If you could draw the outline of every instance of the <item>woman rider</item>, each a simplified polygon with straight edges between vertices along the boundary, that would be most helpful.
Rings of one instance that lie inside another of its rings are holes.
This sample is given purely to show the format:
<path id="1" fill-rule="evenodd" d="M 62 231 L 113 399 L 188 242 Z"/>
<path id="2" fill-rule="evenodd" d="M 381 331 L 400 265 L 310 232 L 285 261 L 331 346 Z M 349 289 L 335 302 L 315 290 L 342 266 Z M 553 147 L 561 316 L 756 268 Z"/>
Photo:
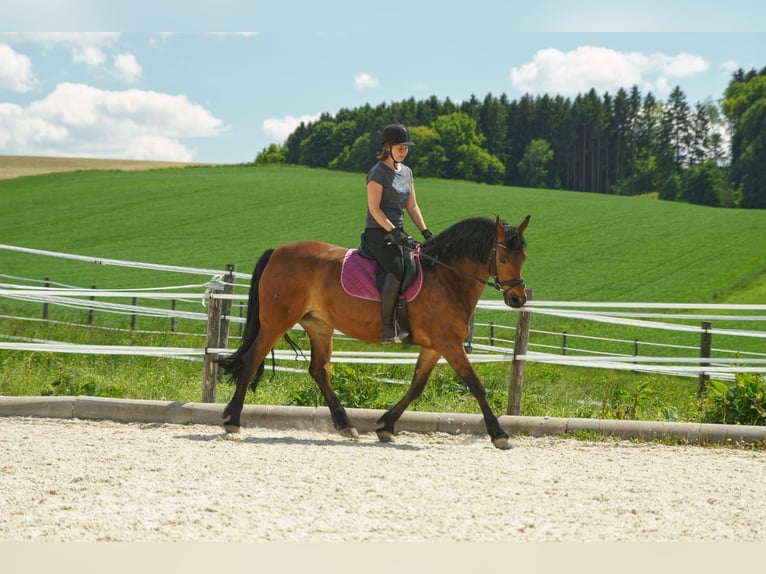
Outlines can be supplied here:
<path id="1" fill-rule="evenodd" d="M 406 126 L 399 124 L 390 124 L 384 128 L 382 136 L 383 149 L 377 157 L 377 162 L 369 171 L 367 177 L 367 212 L 362 241 L 365 250 L 372 254 L 384 271 L 385 275 L 381 291 L 381 316 L 382 322 L 381 343 L 401 343 L 410 333 L 398 330 L 394 315 L 404 272 L 403 247 L 413 248 L 416 244 L 404 230 L 404 210 L 427 241 L 433 236 L 427 228 L 416 199 L 412 170 L 402 163 L 407 155 L 410 144 L 414 146 Z"/>

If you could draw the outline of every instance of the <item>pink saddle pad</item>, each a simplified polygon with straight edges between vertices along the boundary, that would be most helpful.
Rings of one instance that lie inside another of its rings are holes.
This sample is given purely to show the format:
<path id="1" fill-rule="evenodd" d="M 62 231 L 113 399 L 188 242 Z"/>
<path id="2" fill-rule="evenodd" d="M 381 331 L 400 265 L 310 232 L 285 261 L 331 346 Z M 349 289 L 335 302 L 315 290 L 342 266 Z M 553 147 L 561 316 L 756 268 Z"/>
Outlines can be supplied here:
<path id="1" fill-rule="evenodd" d="M 376 285 L 375 273 L 377 261 L 360 256 L 356 249 L 349 249 L 345 255 L 341 273 L 341 283 L 344 290 L 349 295 L 369 300 L 380 301 L 380 295 Z M 408 302 L 415 298 L 419 293 L 422 286 L 422 271 L 420 259 L 416 253 L 417 276 L 411 285 L 406 289 L 401 298 Z"/>

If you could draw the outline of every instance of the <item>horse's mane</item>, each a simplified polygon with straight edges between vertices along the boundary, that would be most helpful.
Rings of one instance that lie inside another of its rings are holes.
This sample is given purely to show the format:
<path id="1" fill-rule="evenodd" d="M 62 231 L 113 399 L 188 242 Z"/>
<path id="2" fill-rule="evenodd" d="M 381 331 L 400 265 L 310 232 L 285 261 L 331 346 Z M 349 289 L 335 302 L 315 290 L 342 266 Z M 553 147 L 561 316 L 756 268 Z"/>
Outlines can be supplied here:
<path id="1" fill-rule="evenodd" d="M 435 258 L 444 263 L 448 263 L 462 259 L 468 259 L 481 263 L 487 263 L 496 238 L 496 230 L 495 221 L 488 218 L 476 217 L 459 221 L 437 235 L 422 247 L 422 252 L 430 257 L 423 259 L 423 265 L 433 265 L 431 258 Z M 525 248 L 525 241 L 522 234 L 518 233 L 516 228 L 503 222 L 508 232 L 506 247 L 513 252 L 517 252 Z"/>

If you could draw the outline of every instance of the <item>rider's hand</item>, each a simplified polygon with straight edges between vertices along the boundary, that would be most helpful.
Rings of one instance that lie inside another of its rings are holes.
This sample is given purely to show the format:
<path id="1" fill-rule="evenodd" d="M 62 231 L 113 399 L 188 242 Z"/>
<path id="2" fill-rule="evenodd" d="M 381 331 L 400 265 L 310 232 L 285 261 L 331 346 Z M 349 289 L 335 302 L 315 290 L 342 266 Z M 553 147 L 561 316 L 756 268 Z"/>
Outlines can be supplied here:
<path id="1" fill-rule="evenodd" d="M 386 234 L 385 238 L 388 242 L 404 247 L 411 247 L 413 242 L 411 237 L 407 235 L 404 231 L 398 228 L 394 228 L 393 230 Z"/>

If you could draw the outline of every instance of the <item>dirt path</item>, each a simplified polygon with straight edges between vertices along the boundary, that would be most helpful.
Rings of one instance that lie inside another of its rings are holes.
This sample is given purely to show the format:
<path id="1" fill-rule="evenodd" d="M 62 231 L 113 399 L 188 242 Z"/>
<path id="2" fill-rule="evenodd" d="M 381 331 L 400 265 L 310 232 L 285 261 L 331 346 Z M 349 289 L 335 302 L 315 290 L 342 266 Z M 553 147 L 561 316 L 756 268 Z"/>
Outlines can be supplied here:
<path id="1" fill-rule="evenodd" d="M 219 428 L 200 425 L 145 424 L 9 417 L 0 417 L 0 542 L 27 541 L 222 541 L 645 541 L 766 541 L 766 452 L 697 446 L 677 447 L 623 441 L 585 442 L 570 439 L 515 437 L 511 451 L 497 451 L 484 436 L 403 433 L 393 445 L 378 444 L 374 434 L 363 434 L 359 442 L 350 442 L 328 432 L 248 428 L 235 440 L 225 440 Z"/>

